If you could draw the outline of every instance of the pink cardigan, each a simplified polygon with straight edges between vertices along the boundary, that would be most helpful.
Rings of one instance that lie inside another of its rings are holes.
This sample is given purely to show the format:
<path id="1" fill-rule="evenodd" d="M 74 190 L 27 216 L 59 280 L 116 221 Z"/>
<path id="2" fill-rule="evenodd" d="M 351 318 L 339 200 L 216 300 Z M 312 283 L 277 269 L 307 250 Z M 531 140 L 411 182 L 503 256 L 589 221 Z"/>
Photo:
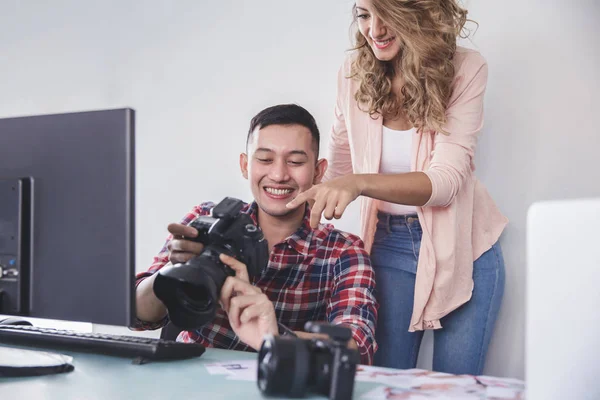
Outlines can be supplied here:
<path id="1" fill-rule="evenodd" d="M 449 135 L 433 132 L 413 135 L 411 171 L 424 171 L 430 179 L 433 189 L 431 197 L 423 207 L 416 207 L 423 232 L 417 272 L 413 313 L 409 331 L 441 328 L 440 319 L 471 299 L 473 285 L 473 262 L 497 241 L 508 221 L 499 210 L 481 182 L 475 177 L 473 159 L 479 133 L 483 125 L 483 101 L 487 78 L 487 63 L 478 52 L 458 47 L 454 58 L 455 72 L 452 94 L 448 105 L 446 130 Z M 339 72 L 337 102 L 334 121 L 329 140 L 329 168 L 325 175 L 324 181 L 350 173 L 379 173 L 382 137 L 382 117 L 374 119 L 358 108 L 354 95 L 357 89 L 357 81 L 349 79 L 351 58 L 348 58 Z M 378 200 L 361 196 L 360 213 L 361 235 L 369 252 L 371 248 L 377 221 Z"/>

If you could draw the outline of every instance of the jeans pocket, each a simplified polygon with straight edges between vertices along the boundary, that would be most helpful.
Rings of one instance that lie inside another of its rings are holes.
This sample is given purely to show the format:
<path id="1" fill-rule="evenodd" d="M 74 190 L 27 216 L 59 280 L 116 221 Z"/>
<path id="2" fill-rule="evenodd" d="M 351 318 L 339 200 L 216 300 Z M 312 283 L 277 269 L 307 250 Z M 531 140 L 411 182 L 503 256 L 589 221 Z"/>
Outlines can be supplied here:
<path id="1" fill-rule="evenodd" d="M 418 259 L 418 255 L 415 251 L 415 247 L 416 243 L 412 240 L 410 233 L 406 230 L 401 232 L 395 231 L 388 233 L 384 231 L 379 234 L 379 241 L 374 242 L 371 254 L 371 260 L 376 272 L 380 268 L 389 268 L 408 272 L 412 273 L 416 273 Z"/>
<path id="2" fill-rule="evenodd" d="M 388 237 L 390 233 L 388 232 L 387 231 L 386 226 L 381 226 L 383 225 L 378 224 L 375 233 L 373 241 L 373 244 L 378 244 L 384 242 Z"/>

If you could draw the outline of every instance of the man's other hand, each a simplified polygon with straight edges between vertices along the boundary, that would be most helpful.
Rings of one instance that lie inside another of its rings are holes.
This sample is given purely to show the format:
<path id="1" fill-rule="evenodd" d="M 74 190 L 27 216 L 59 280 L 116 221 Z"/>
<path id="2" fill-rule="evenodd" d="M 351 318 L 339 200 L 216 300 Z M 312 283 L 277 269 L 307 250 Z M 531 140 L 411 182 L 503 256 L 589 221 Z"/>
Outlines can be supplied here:
<path id="1" fill-rule="evenodd" d="M 194 238 L 198 235 L 198 231 L 194 228 L 189 226 L 177 223 L 168 224 L 168 231 L 171 233 L 172 237 L 167 246 L 169 253 L 169 259 L 172 264 L 184 263 L 197 256 L 201 253 L 204 248 L 203 244 L 189 240 L 189 238 Z"/>

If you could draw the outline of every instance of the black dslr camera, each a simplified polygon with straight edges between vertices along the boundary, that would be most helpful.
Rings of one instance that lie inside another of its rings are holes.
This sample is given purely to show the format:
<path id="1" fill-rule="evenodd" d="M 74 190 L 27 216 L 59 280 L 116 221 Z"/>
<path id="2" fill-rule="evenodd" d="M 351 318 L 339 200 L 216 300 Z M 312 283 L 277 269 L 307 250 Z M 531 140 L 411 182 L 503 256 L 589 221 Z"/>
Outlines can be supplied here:
<path id="1" fill-rule="evenodd" d="M 213 208 L 211 216 L 201 216 L 190 223 L 198 232 L 198 237 L 187 239 L 205 244 L 202 253 L 186 262 L 162 268 L 158 273 L 153 285 L 153 289 L 156 295 L 167 307 L 170 320 L 176 326 L 185 330 L 197 329 L 214 319 L 219 299 L 221 289 L 227 277 L 235 275 L 235 271 L 220 261 L 219 256 L 222 252 L 236 258 L 247 266 L 249 278 L 257 276 L 266 268 L 269 257 L 268 246 L 261 231 L 254 223 L 250 216 L 240 212 L 244 205 L 242 201 L 227 197 Z"/>
<path id="2" fill-rule="evenodd" d="M 361 359 L 357 350 L 347 348 L 347 343 L 351 336 L 351 330 L 345 327 L 320 323 L 306 322 L 305 327 L 306 332 L 328 334 L 331 339 L 301 339 L 288 336 L 267 336 L 263 342 L 258 357 L 258 373 L 257 382 L 259 389 L 264 395 L 271 396 L 302 397 L 308 392 L 313 392 L 327 396 L 332 400 L 346 400 L 352 398 L 356 368 Z"/>

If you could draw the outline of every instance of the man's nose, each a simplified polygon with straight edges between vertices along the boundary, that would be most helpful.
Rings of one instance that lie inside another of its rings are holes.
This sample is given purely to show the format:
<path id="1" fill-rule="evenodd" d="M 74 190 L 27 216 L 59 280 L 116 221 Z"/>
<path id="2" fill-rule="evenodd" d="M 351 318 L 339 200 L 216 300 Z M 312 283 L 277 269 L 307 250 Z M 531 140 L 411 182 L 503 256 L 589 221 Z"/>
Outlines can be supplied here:
<path id="1" fill-rule="evenodd" d="M 289 178 L 287 164 L 285 161 L 275 161 L 271 166 L 270 173 L 270 177 L 273 181 L 280 182 L 287 181 Z"/>

